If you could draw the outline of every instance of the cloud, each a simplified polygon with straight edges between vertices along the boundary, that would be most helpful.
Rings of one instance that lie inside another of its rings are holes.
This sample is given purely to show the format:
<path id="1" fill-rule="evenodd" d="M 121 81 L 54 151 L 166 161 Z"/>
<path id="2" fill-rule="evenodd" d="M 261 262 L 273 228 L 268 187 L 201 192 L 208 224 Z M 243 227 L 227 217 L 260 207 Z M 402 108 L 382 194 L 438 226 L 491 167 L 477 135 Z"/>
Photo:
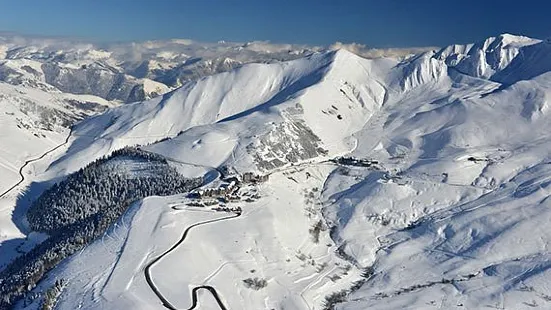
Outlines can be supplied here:
<path id="1" fill-rule="evenodd" d="M 157 40 L 137 42 L 91 42 L 81 39 L 58 37 L 19 35 L 12 33 L 0 32 L 0 42 L 1 50 L 0 59 L 6 57 L 6 52 L 12 48 L 23 47 L 34 48 L 46 51 L 54 51 L 75 52 L 77 56 L 79 51 L 101 50 L 111 52 L 114 59 L 121 59 L 129 63 L 139 63 L 145 60 L 160 58 L 182 63 L 191 57 L 208 59 L 213 58 L 230 58 L 242 62 L 254 61 L 259 62 L 294 59 L 313 52 L 328 50 L 345 49 L 364 58 L 377 58 L 386 57 L 401 58 L 435 49 L 435 47 L 389 48 L 371 48 L 364 44 L 353 42 L 349 43 L 337 42 L 329 46 L 314 46 L 303 44 L 274 43 L 269 41 L 233 42 L 200 42 L 187 39 Z"/>
<path id="2" fill-rule="evenodd" d="M 356 54 L 360 55 L 360 54 L 364 53 L 364 51 L 368 50 L 367 46 L 363 44 L 353 42 L 351 43 L 346 43 L 338 42 L 338 41 L 328 47 L 332 50 L 344 49 Z"/>
<path id="3" fill-rule="evenodd" d="M 374 58 L 391 57 L 402 58 L 414 54 L 416 54 L 436 49 L 439 49 L 436 47 L 422 47 L 400 48 L 388 48 L 384 49 L 374 48 L 370 48 L 363 44 L 353 42 L 349 43 L 336 42 L 328 47 L 330 50 L 345 49 L 362 57 L 367 58 Z"/>
<path id="4" fill-rule="evenodd" d="M 306 49 L 314 51 L 318 51 L 322 48 L 315 46 L 310 46 L 302 44 L 273 43 L 269 41 L 252 41 L 241 45 L 245 49 L 256 52 L 263 52 L 274 53 L 287 52 L 291 50 L 302 50 Z"/>

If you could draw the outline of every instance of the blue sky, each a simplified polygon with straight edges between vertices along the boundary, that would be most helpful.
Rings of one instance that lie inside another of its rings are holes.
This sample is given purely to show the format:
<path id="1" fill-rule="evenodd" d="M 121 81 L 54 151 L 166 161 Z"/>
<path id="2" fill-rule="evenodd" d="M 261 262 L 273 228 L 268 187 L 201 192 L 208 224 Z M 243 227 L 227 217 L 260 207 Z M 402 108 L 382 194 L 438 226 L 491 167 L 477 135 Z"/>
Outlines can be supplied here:
<path id="1" fill-rule="evenodd" d="M 202 41 L 240 41 L 266 40 L 277 42 L 327 45 L 337 41 L 348 43 L 357 42 L 373 47 L 441 46 L 453 43 L 463 43 L 477 41 L 489 36 L 505 32 L 543 38 L 551 37 L 551 0 L 463 0 L 459 1 L 439 0 L 334 0 L 278 0 L 149 0 L 0 0 L 0 31 L 49 36 L 67 36 L 104 41 L 128 41 L 175 38 L 186 38 Z"/>

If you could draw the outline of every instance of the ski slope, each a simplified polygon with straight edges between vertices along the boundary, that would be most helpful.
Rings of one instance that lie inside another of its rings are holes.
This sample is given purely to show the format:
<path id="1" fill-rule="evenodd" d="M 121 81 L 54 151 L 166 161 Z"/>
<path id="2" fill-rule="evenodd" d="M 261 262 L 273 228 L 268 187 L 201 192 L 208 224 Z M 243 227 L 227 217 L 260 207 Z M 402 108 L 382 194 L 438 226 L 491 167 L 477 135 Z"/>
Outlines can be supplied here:
<path id="1" fill-rule="evenodd" d="M 550 178 L 549 94 L 551 87 L 547 42 L 505 34 L 473 44 L 457 45 L 400 59 L 389 58 L 365 59 L 344 50 L 320 53 L 283 63 L 245 65 L 233 71 L 206 77 L 153 100 L 118 107 L 79 123 L 73 130 L 73 140 L 64 153 L 56 156 L 37 180 L 56 180 L 125 145 L 140 145 L 145 150 L 163 155 L 186 176 L 213 175 L 220 167 L 236 175 L 248 172 L 269 175 L 268 182 L 242 186 L 240 194 L 255 193 L 260 197 L 250 202 L 230 202 L 227 206 L 242 208 L 241 216 L 194 227 L 180 245 L 149 268 L 152 281 L 174 308 L 190 308 L 195 286 L 213 286 L 227 309 L 324 309 L 332 292 L 345 292 L 330 305 L 338 309 L 475 309 L 489 307 L 520 309 L 549 307 L 548 246 L 551 230 L 547 228 Z M 35 291 L 43 290 L 60 277 L 69 281 L 58 302 L 58 309 L 152 309 L 163 307 L 142 273 L 150 262 L 173 246 L 189 226 L 229 216 L 225 213 L 188 205 L 189 198 L 184 196 L 150 197 L 136 204 L 105 236 L 61 264 Z M 198 293 L 200 309 L 220 309 L 212 295 L 204 291 Z M 337 160 L 341 155 L 374 161 L 369 167 Z M 246 286 L 244 280 L 257 277 L 266 280 L 267 286 L 257 289 Z M 206 187 L 216 187 L 220 180 L 214 176 Z M 318 241 L 310 232 L 319 224 Z"/>

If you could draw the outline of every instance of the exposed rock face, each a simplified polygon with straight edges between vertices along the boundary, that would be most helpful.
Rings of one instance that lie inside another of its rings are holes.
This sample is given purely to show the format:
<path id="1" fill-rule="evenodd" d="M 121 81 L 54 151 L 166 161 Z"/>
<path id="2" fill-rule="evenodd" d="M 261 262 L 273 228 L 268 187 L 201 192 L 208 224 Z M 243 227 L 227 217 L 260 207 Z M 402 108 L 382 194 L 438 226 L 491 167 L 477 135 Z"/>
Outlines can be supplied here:
<path id="1" fill-rule="evenodd" d="M 321 146 L 321 139 L 313 133 L 303 120 L 288 120 L 278 124 L 272 125 L 272 127 L 268 132 L 252 143 L 247 148 L 248 152 L 253 156 L 258 167 L 263 170 L 268 170 L 282 166 L 288 163 L 295 163 L 304 160 L 310 159 L 328 153 Z"/>
<path id="2" fill-rule="evenodd" d="M 64 92 L 76 94 L 91 94 L 109 100 L 118 100 L 124 102 L 133 102 L 148 99 L 140 83 L 135 79 L 122 73 L 102 68 L 91 67 L 76 69 L 63 68 L 55 64 L 45 63 L 42 66 L 46 82 Z"/>

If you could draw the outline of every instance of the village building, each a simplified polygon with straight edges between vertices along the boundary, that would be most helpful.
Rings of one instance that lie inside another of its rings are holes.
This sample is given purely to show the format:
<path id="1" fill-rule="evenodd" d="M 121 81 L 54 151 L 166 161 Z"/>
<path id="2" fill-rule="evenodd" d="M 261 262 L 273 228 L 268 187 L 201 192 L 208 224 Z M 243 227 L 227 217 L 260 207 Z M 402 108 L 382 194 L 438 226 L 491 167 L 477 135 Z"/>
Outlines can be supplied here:
<path id="1" fill-rule="evenodd" d="M 247 183 L 259 183 L 268 181 L 269 177 L 269 175 L 256 175 L 255 173 L 251 172 L 247 172 L 242 174 L 242 182 Z"/>

